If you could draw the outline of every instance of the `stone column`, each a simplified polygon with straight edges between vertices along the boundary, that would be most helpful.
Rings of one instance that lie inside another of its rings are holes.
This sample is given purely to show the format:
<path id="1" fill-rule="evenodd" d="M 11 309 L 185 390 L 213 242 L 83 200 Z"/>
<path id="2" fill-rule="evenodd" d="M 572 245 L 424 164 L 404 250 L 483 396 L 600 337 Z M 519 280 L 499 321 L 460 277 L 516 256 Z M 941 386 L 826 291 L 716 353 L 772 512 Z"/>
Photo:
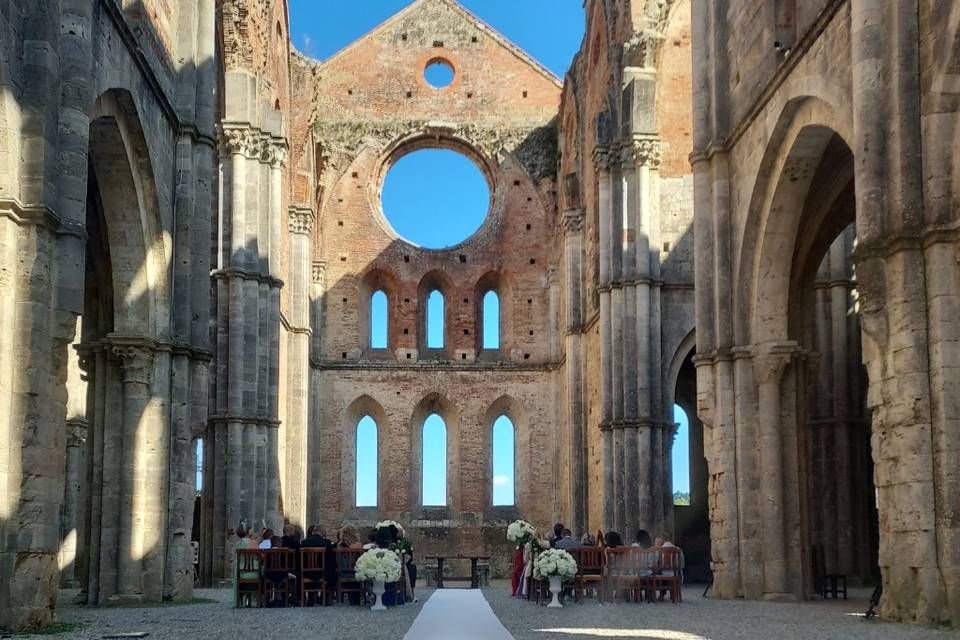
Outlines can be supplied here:
<path id="1" fill-rule="evenodd" d="M 597 288 L 599 296 L 599 312 L 601 391 L 600 397 L 602 441 L 601 449 L 603 522 L 604 530 L 611 530 L 615 525 L 615 494 L 614 443 L 612 401 L 612 388 L 613 378 L 612 363 L 611 306 L 610 287 L 612 275 L 611 270 L 611 239 L 612 200 L 608 150 L 604 147 L 598 146 L 594 151 L 594 162 L 598 178 L 599 210 L 599 284 Z"/>
<path id="2" fill-rule="evenodd" d="M 654 308 L 652 294 L 656 283 L 652 263 L 651 238 L 655 221 L 654 194 L 651 188 L 651 171 L 659 166 L 662 158 L 659 139 L 647 136 L 638 136 L 631 141 L 630 157 L 634 174 L 634 183 L 632 209 L 635 219 L 636 238 L 634 271 L 636 280 L 635 295 L 635 335 L 636 351 L 638 448 L 638 481 L 636 487 L 638 495 L 638 525 L 653 530 L 663 523 L 658 522 L 655 491 L 657 484 L 654 477 L 662 471 L 655 456 L 658 421 L 655 411 L 655 397 L 654 372 L 659 375 L 660 363 L 655 358 L 654 342 L 659 352 L 660 331 L 654 332 L 653 317 L 659 315 L 659 308 Z"/>
<path id="3" fill-rule="evenodd" d="M 832 401 L 834 456 L 833 456 L 836 493 L 836 534 L 835 547 L 838 551 L 834 568 L 837 573 L 850 576 L 854 575 L 853 566 L 854 554 L 845 550 L 853 549 L 851 488 L 854 481 L 851 466 L 849 426 L 850 410 L 848 402 L 849 394 L 847 315 L 849 308 L 849 277 L 846 271 L 847 257 L 842 235 L 829 248 L 829 273 L 830 327 L 832 367 L 831 376 L 833 385 Z"/>
<path id="4" fill-rule="evenodd" d="M 287 389 L 288 393 L 287 418 L 283 427 L 286 455 L 284 474 L 284 493 L 283 498 L 285 515 L 295 524 L 306 527 L 307 489 L 309 439 L 308 434 L 310 370 L 309 361 L 311 335 L 310 322 L 310 291 L 312 280 L 312 268 L 311 251 L 314 214 L 312 210 L 292 207 L 289 211 L 289 252 L 290 296 L 289 312 Z"/>
<path id="5" fill-rule="evenodd" d="M 784 518 L 783 444 L 781 430 L 781 390 L 780 385 L 784 371 L 791 359 L 792 345 L 779 345 L 765 345 L 755 351 L 753 359 L 755 376 L 758 384 L 758 408 L 756 417 L 759 429 L 760 468 L 759 477 L 761 503 L 763 578 L 765 599 L 784 599 L 788 597 Z"/>
<path id="6" fill-rule="evenodd" d="M 570 477 L 569 514 L 570 527 L 574 531 L 584 531 L 587 524 L 585 446 L 583 403 L 583 368 L 581 335 L 583 306 L 581 285 L 582 281 L 582 264 L 584 211 L 578 208 L 567 210 L 563 216 L 564 248 L 564 261 L 563 266 L 566 294 L 564 315 L 566 364 L 565 368 L 567 392 L 566 405 L 566 419 L 569 430 L 569 451 L 567 457 Z"/>
<path id="7" fill-rule="evenodd" d="M 118 567 L 118 597 L 124 600 L 139 600 L 143 594 L 144 522 L 141 507 L 143 503 L 147 470 L 138 464 L 138 451 L 146 445 L 145 431 L 149 428 L 144 424 L 153 376 L 153 353 L 148 349 L 137 346 L 115 346 L 112 353 L 120 359 L 123 376 L 122 407 L 122 442 L 120 484 L 120 505 Z"/>
<path id="8" fill-rule="evenodd" d="M 321 425 L 320 420 L 323 404 L 320 371 L 316 364 L 322 357 L 323 300 L 324 299 L 327 262 L 315 261 L 312 266 L 312 282 L 310 298 L 311 332 L 309 418 L 309 436 L 319 442 Z M 322 481 L 322 450 L 318 447 L 310 447 L 309 467 L 311 472 L 307 489 L 309 499 L 308 520 L 314 522 L 321 521 L 321 499 L 324 488 Z"/>

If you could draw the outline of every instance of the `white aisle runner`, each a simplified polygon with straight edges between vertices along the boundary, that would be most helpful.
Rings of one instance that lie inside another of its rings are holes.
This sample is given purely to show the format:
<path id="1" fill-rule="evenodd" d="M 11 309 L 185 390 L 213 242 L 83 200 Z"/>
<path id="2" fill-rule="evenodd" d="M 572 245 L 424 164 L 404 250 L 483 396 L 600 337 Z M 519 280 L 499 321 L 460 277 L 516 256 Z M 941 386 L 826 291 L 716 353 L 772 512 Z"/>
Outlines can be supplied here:
<path id="1" fill-rule="evenodd" d="M 494 613 L 479 589 L 438 589 L 429 598 L 403 640 L 514 640 L 512 636 L 501 623 Z"/>

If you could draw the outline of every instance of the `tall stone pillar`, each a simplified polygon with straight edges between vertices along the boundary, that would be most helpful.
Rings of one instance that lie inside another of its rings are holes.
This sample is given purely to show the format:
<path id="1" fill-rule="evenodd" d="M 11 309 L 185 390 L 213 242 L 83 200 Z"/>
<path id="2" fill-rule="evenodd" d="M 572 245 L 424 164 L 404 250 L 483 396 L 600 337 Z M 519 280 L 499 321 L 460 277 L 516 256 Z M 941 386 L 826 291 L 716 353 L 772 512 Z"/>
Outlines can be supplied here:
<path id="1" fill-rule="evenodd" d="M 754 374 L 758 384 L 758 408 L 756 417 L 759 429 L 761 516 L 763 531 L 763 543 L 762 552 L 764 597 L 768 599 L 788 599 L 786 541 L 784 519 L 784 481 L 783 446 L 781 422 L 781 380 L 795 348 L 790 344 L 762 345 L 754 354 Z"/>
<path id="2" fill-rule="evenodd" d="M 146 417 L 147 407 L 151 397 L 150 388 L 153 378 L 153 352 L 140 346 L 118 346 L 113 348 L 113 352 L 120 360 L 123 374 L 122 407 L 122 453 L 121 458 L 118 571 L 118 598 L 125 600 L 138 600 L 143 597 L 144 545 L 144 515 L 142 510 L 148 470 L 138 463 L 148 443 Z"/>
<path id="3" fill-rule="evenodd" d="M 290 293 L 287 362 L 287 414 L 283 429 L 286 455 L 284 474 L 284 512 L 292 523 L 305 527 L 308 503 L 307 489 L 309 440 L 308 436 L 309 416 L 310 365 L 309 361 L 311 337 L 310 318 L 310 293 L 312 282 L 312 262 L 311 255 L 312 233 L 315 216 L 312 210 L 291 207 L 288 214 L 290 251 L 289 255 Z"/>
<path id="4" fill-rule="evenodd" d="M 603 526 L 606 531 L 617 526 L 615 509 L 616 487 L 620 484 L 615 481 L 615 464 L 612 386 L 613 382 L 612 359 L 611 285 L 612 273 L 611 244 L 612 204 L 611 181 L 608 150 L 599 145 L 594 151 L 594 162 L 598 175 L 599 211 L 599 283 L 597 289 L 599 296 L 600 367 L 601 375 L 600 403 L 601 413 L 600 428 L 602 432 L 601 447 Z"/>
<path id="5" fill-rule="evenodd" d="M 654 332 L 653 317 L 659 317 L 659 309 L 653 306 L 653 291 L 657 285 L 652 264 L 651 237 L 653 233 L 655 209 L 651 173 L 661 162 L 660 141 L 652 137 L 638 137 L 631 141 L 630 154 L 634 176 L 634 187 L 632 191 L 632 212 L 635 217 L 636 240 L 635 255 L 635 324 L 637 391 L 636 421 L 638 434 L 638 481 L 636 485 L 638 496 L 638 522 L 630 523 L 632 528 L 643 527 L 658 531 L 662 525 L 657 516 L 656 486 L 663 484 L 655 478 L 664 471 L 656 459 L 659 419 L 655 414 L 655 397 L 656 389 L 653 378 L 659 375 L 660 362 L 654 360 L 655 352 L 659 352 L 660 331 Z"/>
<path id="6" fill-rule="evenodd" d="M 566 289 L 564 316 L 566 367 L 566 419 L 569 429 L 569 450 L 566 457 L 570 475 L 569 516 L 572 531 L 585 531 L 587 522 L 586 488 L 588 483 L 585 461 L 585 435 L 584 430 L 582 328 L 583 317 L 582 276 L 583 234 L 584 211 L 578 208 L 567 210 L 563 216 L 564 252 L 563 270 L 565 278 L 564 284 Z"/>

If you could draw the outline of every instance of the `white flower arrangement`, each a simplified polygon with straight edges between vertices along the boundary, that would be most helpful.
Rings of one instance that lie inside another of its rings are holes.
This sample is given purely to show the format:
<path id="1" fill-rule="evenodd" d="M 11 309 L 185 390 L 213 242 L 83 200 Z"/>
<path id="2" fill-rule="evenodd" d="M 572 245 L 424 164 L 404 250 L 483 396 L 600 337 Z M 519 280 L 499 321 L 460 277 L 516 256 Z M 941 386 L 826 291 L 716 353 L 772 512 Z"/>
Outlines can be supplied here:
<path id="1" fill-rule="evenodd" d="M 508 525 L 506 536 L 509 541 L 519 544 L 528 540 L 536 537 L 536 528 L 528 522 L 523 520 L 517 520 Z"/>
<path id="2" fill-rule="evenodd" d="M 401 564 L 399 556 L 391 549 L 369 549 L 357 559 L 355 566 L 355 576 L 361 580 L 382 581 L 386 583 L 398 581 L 401 574 Z"/>
<path id="3" fill-rule="evenodd" d="M 394 520 L 385 520 L 383 521 L 377 522 L 374 528 L 378 530 L 382 528 L 387 528 L 392 525 L 397 529 L 398 535 L 401 538 L 405 537 L 405 532 L 403 526 L 398 522 Z"/>
<path id="4" fill-rule="evenodd" d="M 560 549 L 552 549 L 541 552 L 536 558 L 534 562 L 534 577 L 538 579 L 547 578 L 553 576 L 557 576 L 567 580 L 571 579 L 576 575 L 578 568 L 577 564 L 573 557 L 566 550 Z"/>

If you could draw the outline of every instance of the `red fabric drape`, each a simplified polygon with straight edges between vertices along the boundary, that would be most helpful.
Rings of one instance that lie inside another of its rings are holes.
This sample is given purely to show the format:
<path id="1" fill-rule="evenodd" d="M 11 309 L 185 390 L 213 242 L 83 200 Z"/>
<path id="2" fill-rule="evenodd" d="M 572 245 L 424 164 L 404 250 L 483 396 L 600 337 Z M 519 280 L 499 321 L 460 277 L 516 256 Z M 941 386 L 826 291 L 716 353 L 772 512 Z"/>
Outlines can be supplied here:
<path id="1" fill-rule="evenodd" d="M 512 583 L 512 595 L 517 596 L 519 588 L 520 588 L 524 564 L 523 555 L 523 550 L 518 546 L 515 550 L 513 558 Z"/>

